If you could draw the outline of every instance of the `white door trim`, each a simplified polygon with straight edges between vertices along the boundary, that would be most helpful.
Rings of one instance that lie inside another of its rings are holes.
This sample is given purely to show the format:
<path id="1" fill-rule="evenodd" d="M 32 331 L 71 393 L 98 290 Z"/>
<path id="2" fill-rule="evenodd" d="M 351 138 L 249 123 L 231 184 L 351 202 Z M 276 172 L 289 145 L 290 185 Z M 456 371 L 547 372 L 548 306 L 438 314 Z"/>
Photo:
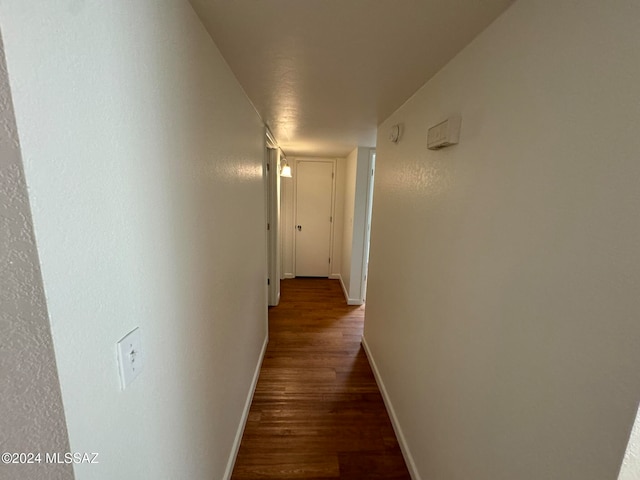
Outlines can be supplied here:
<path id="1" fill-rule="evenodd" d="M 363 257 L 362 264 L 361 279 L 360 298 L 363 302 L 365 301 L 368 277 L 368 267 L 370 247 L 371 224 L 372 214 L 372 206 L 374 190 L 375 168 L 376 150 L 372 148 L 369 153 L 367 191 L 365 215 Z"/>
<path id="2" fill-rule="evenodd" d="M 280 177 L 279 173 L 280 163 L 280 153 L 279 149 L 269 148 L 267 164 L 268 168 L 267 176 L 268 188 L 268 216 L 267 220 L 268 226 L 268 305 L 273 306 L 278 306 L 280 295 L 280 251 L 281 251 L 279 238 L 280 216 Z"/>

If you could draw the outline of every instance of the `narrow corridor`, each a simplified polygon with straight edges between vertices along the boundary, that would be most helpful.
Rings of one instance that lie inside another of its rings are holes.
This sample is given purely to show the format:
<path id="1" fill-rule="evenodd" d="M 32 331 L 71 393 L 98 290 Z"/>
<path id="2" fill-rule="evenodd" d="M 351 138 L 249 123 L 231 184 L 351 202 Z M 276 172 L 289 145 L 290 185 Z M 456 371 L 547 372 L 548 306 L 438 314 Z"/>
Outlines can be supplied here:
<path id="1" fill-rule="evenodd" d="M 232 480 L 279 479 L 406 479 L 410 478 L 380 393 L 363 348 L 360 343 L 363 331 L 364 307 L 346 306 L 338 280 L 297 278 L 283 281 L 280 305 L 269 310 L 269 342 L 233 474 Z"/>

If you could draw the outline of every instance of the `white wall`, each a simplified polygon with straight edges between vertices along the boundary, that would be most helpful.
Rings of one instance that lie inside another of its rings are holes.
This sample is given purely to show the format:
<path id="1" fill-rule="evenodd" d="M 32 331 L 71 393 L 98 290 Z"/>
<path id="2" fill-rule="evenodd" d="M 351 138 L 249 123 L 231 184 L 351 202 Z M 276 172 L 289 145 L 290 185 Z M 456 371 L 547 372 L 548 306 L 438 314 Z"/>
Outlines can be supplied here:
<path id="1" fill-rule="evenodd" d="M 345 158 L 336 158 L 335 194 L 334 225 L 333 235 L 334 235 L 332 260 L 331 269 L 331 278 L 339 279 L 341 277 L 343 253 L 344 219 L 345 215 L 345 195 L 346 185 L 347 163 Z"/>
<path id="2" fill-rule="evenodd" d="M 640 101 L 640 4 L 636 1 L 520 0 L 379 127 L 373 228 L 365 336 L 419 476 L 424 479 L 615 480 L 640 399 L 640 321 L 640 223 L 638 218 L 640 166 Z M 426 150 L 426 130 L 454 113 L 462 116 L 461 144 L 438 152 Z M 403 122 L 405 135 L 397 146 L 386 139 L 390 126 Z"/>
<path id="3" fill-rule="evenodd" d="M 626 450 L 618 480 L 640 480 L 640 411 L 639 409 Z"/>
<path id="4" fill-rule="evenodd" d="M 7 0 L 0 5 L 0 16 L 39 254 L 72 452 L 100 452 L 100 464 L 75 467 L 77 479 L 155 478 L 221 479 L 225 472 L 266 335 L 266 259 L 263 178 L 264 139 L 262 123 L 187 1 L 46 2 Z M 120 391 L 115 354 L 116 342 L 137 325 L 141 328 L 145 369 L 126 391 Z"/>
<path id="5" fill-rule="evenodd" d="M 370 153 L 371 149 L 357 146 L 348 156 L 345 161 L 344 206 L 341 275 L 344 290 L 349 304 L 363 304 L 363 257 L 365 244 L 366 226 L 366 213 L 369 176 Z"/>
<path id="6" fill-rule="evenodd" d="M 347 299 L 349 298 L 349 294 L 351 282 L 351 268 L 353 241 L 353 234 L 355 207 L 355 199 L 357 170 L 358 148 L 356 148 L 345 159 L 344 201 L 343 218 L 342 252 L 341 261 L 341 278 Z"/>
<path id="7" fill-rule="evenodd" d="M 48 316 L 23 169 L 18 136 L 12 105 L 11 95 L 4 57 L 4 47 L 0 41 L 0 413 L 0 453 L 69 452 L 69 445 Z M 16 480 L 73 479 L 72 465 L 62 464 L 0 464 L 0 477 L 4 480 Z"/>

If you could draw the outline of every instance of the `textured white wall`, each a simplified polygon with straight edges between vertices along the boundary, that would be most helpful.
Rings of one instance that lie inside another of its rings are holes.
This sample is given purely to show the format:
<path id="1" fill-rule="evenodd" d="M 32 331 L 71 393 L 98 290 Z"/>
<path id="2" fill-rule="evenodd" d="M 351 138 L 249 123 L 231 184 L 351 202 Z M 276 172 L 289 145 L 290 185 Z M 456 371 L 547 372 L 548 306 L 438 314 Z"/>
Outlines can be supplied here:
<path id="1" fill-rule="evenodd" d="M 10 90 L 4 57 L 4 47 L 0 41 L 0 412 L 0 453 L 42 453 L 41 461 L 47 453 L 64 453 L 70 451 L 49 323 L 37 251 L 34 238 L 28 195 L 23 172 L 18 135 L 13 112 Z M 0 477 L 4 480 L 17 480 L 72 479 L 73 473 L 71 465 L 59 464 L 0 464 Z"/>
<path id="2" fill-rule="evenodd" d="M 77 479 L 155 478 L 222 479 L 266 334 L 266 272 L 262 167 L 264 142 L 262 123 L 186 0 L 86 2 L 80 1 L 54 2 L 7 0 L 0 3 L 0 16 L 20 138 L 66 416 L 71 450 L 100 453 L 100 465 L 81 465 L 74 470 Z M 143 373 L 124 391 L 120 390 L 115 357 L 115 342 L 137 325 L 141 330 L 146 363 Z"/>
<path id="3" fill-rule="evenodd" d="M 369 171 L 371 148 L 358 147 L 356 174 L 355 183 L 355 193 L 353 219 L 353 227 L 351 257 L 351 270 L 349 291 L 349 295 L 353 303 L 358 303 L 363 301 L 363 279 L 364 255 L 366 236 L 367 199 L 370 175 Z"/>
<path id="4" fill-rule="evenodd" d="M 640 480 L 640 410 L 639 410 L 634 424 L 625 455 L 618 480 Z"/>
<path id="5" fill-rule="evenodd" d="M 357 147 L 345 159 L 344 201 L 343 216 L 342 254 L 341 256 L 341 274 L 343 286 L 346 291 L 347 297 L 349 294 L 349 288 L 351 280 L 351 261 L 352 253 L 353 231 L 355 200 L 356 178 L 357 167 L 358 149 Z"/>
<path id="6" fill-rule="evenodd" d="M 335 198 L 334 219 L 333 217 L 334 227 L 333 235 L 334 235 L 332 260 L 331 269 L 331 274 L 333 278 L 340 278 L 342 266 L 342 257 L 344 229 L 345 201 L 346 159 L 342 158 L 336 159 Z"/>
<path id="7" fill-rule="evenodd" d="M 640 397 L 640 295 L 640 223 L 638 218 L 640 166 L 640 101 L 640 4 L 636 1 L 519 0 L 379 128 L 371 260 L 365 334 L 420 476 L 425 479 L 614 480 L 617 476 Z M 453 114 L 462 114 L 461 144 L 438 152 L 426 150 L 426 129 Z M 397 146 L 386 139 L 390 126 L 403 122 L 405 135 Z"/>
<path id="8" fill-rule="evenodd" d="M 348 295 L 348 300 L 354 304 L 362 301 L 362 276 L 366 213 L 366 205 L 368 189 L 369 158 L 370 148 L 357 147 L 346 158 L 344 189 L 344 216 L 343 223 L 341 276 Z"/>

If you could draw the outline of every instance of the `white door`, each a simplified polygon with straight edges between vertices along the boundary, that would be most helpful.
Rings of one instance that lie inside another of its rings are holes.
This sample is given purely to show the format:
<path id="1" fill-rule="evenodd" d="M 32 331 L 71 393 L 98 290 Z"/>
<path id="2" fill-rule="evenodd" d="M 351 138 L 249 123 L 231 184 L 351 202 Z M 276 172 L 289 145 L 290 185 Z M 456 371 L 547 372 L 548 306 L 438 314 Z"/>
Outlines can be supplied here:
<path id="1" fill-rule="evenodd" d="M 309 161 L 299 160 L 296 164 L 296 209 L 295 236 L 295 276 L 328 277 L 330 272 L 330 260 L 333 171 L 334 167 L 333 161 Z"/>

